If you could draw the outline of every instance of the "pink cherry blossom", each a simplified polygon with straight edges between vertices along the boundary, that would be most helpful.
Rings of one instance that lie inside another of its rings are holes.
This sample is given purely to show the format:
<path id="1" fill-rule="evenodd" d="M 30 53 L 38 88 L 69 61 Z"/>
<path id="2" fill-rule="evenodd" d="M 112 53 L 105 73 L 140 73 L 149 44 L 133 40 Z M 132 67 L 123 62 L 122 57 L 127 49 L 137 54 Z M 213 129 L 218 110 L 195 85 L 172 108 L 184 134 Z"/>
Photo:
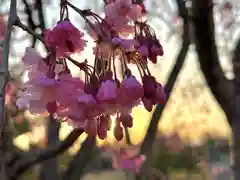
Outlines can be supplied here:
<path id="1" fill-rule="evenodd" d="M 108 80 L 102 83 L 98 92 L 97 97 L 100 102 L 106 103 L 110 103 L 110 104 L 115 102 L 117 97 L 117 86 L 115 82 L 110 80 Z"/>
<path id="2" fill-rule="evenodd" d="M 135 48 L 138 44 L 139 43 L 135 40 L 131 39 L 125 39 L 118 37 L 114 37 L 112 40 L 113 44 L 120 46 L 121 48 L 127 52 L 129 52 L 130 50 L 130 52 L 135 50 Z"/>
<path id="3" fill-rule="evenodd" d="M 33 66 L 31 67 L 33 68 L 29 69 L 28 74 L 29 80 L 22 85 L 27 89 L 20 95 L 20 96 L 18 100 L 17 99 L 17 104 L 20 108 L 29 107 L 30 112 L 33 113 L 42 113 L 47 110 L 47 104 L 56 100 L 56 94 L 57 84 L 56 80 L 47 77 L 47 69 L 42 70 L 39 65 L 45 62 L 43 62 L 41 57 L 33 49 L 27 48 L 24 56 L 22 59 L 26 66 Z"/>
<path id="4" fill-rule="evenodd" d="M 123 80 L 120 87 L 118 91 L 118 101 L 119 103 L 125 105 L 130 103 L 128 102 L 132 102 L 135 101 L 139 99 L 143 96 L 143 90 L 142 86 L 138 80 L 133 76 L 130 76 Z"/>
<path id="5" fill-rule="evenodd" d="M 89 10 L 79 11 L 81 15 L 85 17 L 95 40 L 93 64 L 89 64 L 87 58 L 80 62 L 73 57 L 72 54 L 82 52 L 85 48 L 86 42 L 83 38 L 84 34 L 71 23 L 68 16 L 68 8 L 71 7 L 75 10 L 78 9 L 68 1 L 62 1 L 60 15 L 60 20 L 52 29 L 48 29 L 43 33 L 44 41 L 48 51 L 45 57 L 41 56 L 34 48 L 27 47 L 22 61 L 28 72 L 28 79 L 23 85 L 24 91 L 20 93 L 17 102 L 18 108 L 29 108 L 30 112 L 39 114 L 47 112 L 54 115 L 57 119 L 62 120 L 67 122 L 75 128 L 82 128 L 90 136 L 97 136 L 101 139 L 105 139 L 107 136 L 112 124 L 114 124 L 113 131 L 116 140 L 121 141 L 124 135 L 124 128 L 130 128 L 134 126 L 134 121 L 132 115 L 132 109 L 142 103 L 144 104 L 146 110 L 151 111 L 154 105 L 160 103 L 164 103 L 166 99 L 162 85 L 152 76 L 148 66 L 148 60 L 156 64 L 158 56 L 163 56 L 162 45 L 151 27 L 145 22 L 139 21 L 146 11 L 144 5 L 133 3 L 132 0 L 106 0 L 104 9 L 105 17 L 103 18 Z M 119 167 L 133 170 L 138 173 L 141 165 L 145 160 L 141 155 L 133 156 L 120 153 L 118 160 Z M 69 63 L 74 64 L 78 69 L 84 73 L 84 80 L 79 77 L 73 77 L 69 68 Z M 131 70 L 129 64 L 133 62 L 137 66 L 142 80 L 138 81 Z M 116 63 L 121 63 L 119 67 Z"/>
<path id="6" fill-rule="evenodd" d="M 47 111 L 47 105 L 48 103 L 56 100 L 55 92 L 57 87 L 57 83 L 50 80 L 46 78 L 47 79 L 42 79 L 41 82 L 39 80 L 39 84 L 31 84 L 29 83 L 25 91 L 19 98 L 17 101 L 17 105 L 21 108 L 24 108 L 25 106 L 29 106 L 29 108 L 30 112 L 34 114 L 37 113 L 45 113 L 43 112 Z"/>
<path id="7" fill-rule="evenodd" d="M 120 31 L 124 29 L 124 27 L 129 25 L 128 22 L 132 20 L 137 20 L 142 14 L 142 7 L 136 4 L 132 4 L 132 1 L 130 0 L 117 0 L 114 2 L 112 2 L 106 5 L 105 4 L 104 10 L 106 17 L 105 19 L 115 30 Z"/>
<path id="8" fill-rule="evenodd" d="M 76 102 L 74 102 L 70 105 L 66 106 L 60 105 L 58 108 L 56 113 L 59 118 L 65 121 L 66 121 L 75 128 L 84 128 L 85 125 L 87 121 L 88 120 L 85 112 L 84 109 L 79 108 L 78 103 Z"/>
<path id="9" fill-rule="evenodd" d="M 140 46 L 138 49 L 139 52 L 144 56 L 149 56 L 149 52 L 147 47 L 143 45 L 144 46 Z"/>
<path id="10" fill-rule="evenodd" d="M 86 46 L 86 40 L 84 40 L 82 39 L 84 35 L 81 31 L 79 31 L 69 20 L 65 20 L 60 22 L 52 29 L 49 29 L 44 32 L 44 38 L 47 46 L 54 49 L 56 52 L 57 57 L 59 57 L 64 56 L 67 52 L 67 54 L 72 53 L 79 52 L 83 51 L 85 46 Z"/>
<path id="11" fill-rule="evenodd" d="M 152 63 L 156 64 L 157 62 L 157 57 L 159 56 L 163 56 L 164 53 L 163 50 L 162 46 L 160 42 L 157 38 L 156 35 L 149 26 L 145 23 L 139 22 L 138 24 L 137 22 L 136 28 L 140 30 L 140 32 L 135 34 L 135 39 L 137 39 L 139 41 L 138 50 L 141 55 L 149 59 Z"/>
<path id="12" fill-rule="evenodd" d="M 142 15 L 142 10 L 141 6 L 140 6 L 136 4 L 132 4 L 132 0 L 116 0 L 115 2 L 108 4 L 104 7 L 104 11 L 106 16 L 115 20 L 117 20 L 116 18 L 120 17 L 124 17 L 129 19 L 130 20 L 135 20 Z"/>
<path id="13" fill-rule="evenodd" d="M 111 155 L 113 168 L 118 169 L 123 169 L 125 170 L 132 171 L 138 174 L 140 171 L 141 166 L 142 166 L 146 159 L 144 155 L 139 155 L 138 152 L 139 147 L 137 146 L 132 146 L 128 147 L 116 149 L 105 148 L 105 150 L 104 151 Z"/>
<path id="14" fill-rule="evenodd" d="M 41 63 L 42 59 L 43 59 L 38 53 L 35 48 L 27 47 L 25 51 L 25 53 L 23 57 L 22 56 L 22 61 L 25 66 L 31 68 L 31 66 L 34 66 L 39 64 L 37 63 Z"/>
<path id="15" fill-rule="evenodd" d="M 77 98 L 82 95 L 85 94 L 83 90 L 84 88 L 84 83 L 80 78 L 74 77 L 69 73 L 68 74 L 62 73 L 64 74 L 59 75 L 58 88 L 56 91 L 57 95 L 58 95 L 58 99 L 59 103 L 69 105 L 67 104 L 71 104 L 74 100 L 75 101 L 77 102 Z"/>

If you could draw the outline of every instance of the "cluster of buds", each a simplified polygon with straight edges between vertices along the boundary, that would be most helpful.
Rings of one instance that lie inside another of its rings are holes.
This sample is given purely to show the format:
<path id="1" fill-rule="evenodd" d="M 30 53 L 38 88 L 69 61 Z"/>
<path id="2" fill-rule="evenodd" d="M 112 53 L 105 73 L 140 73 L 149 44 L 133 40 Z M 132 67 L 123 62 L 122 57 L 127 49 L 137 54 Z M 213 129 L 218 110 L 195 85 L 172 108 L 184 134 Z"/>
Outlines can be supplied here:
<path id="1" fill-rule="evenodd" d="M 81 10 L 66 0 L 62 0 L 61 5 L 60 20 L 53 29 L 47 29 L 44 33 L 44 42 L 49 52 L 47 57 L 40 56 L 35 49 L 28 47 L 22 60 L 28 69 L 28 75 L 29 79 L 25 84 L 25 90 L 18 99 L 17 104 L 20 108 L 28 107 L 31 113 L 41 113 L 48 112 L 54 114 L 60 119 L 67 121 L 77 128 L 83 128 L 88 135 L 97 136 L 101 139 L 106 138 L 108 132 L 111 128 L 111 117 L 115 118 L 114 136 L 119 142 L 123 137 L 123 128 L 131 128 L 133 125 L 133 119 L 130 113 L 134 107 L 142 103 L 147 111 L 152 111 L 153 106 L 159 103 L 164 103 L 165 97 L 163 88 L 151 74 L 148 66 L 148 62 L 157 63 L 157 57 L 163 55 L 162 47 L 153 30 L 146 22 L 140 20 L 145 12 L 143 5 L 133 3 L 132 0 L 118 0 L 105 2 L 104 12 L 106 18 L 102 18 L 90 10 Z M 73 25 L 68 17 L 68 9 L 69 7 L 79 13 L 84 19 L 89 26 L 95 39 L 94 56 L 95 54 L 94 64 L 90 65 L 87 60 L 80 62 L 73 59 L 70 55 L 83 51 L 86 46 L 86 40 L 83 39 L 84 34 Z M 72 76 L 67 64 L 67 62 L 71 62 L 84 72 L 85 80 Z M 140 81 L 135 77 L 128 64 L 133 64 L 137 66 L 141 79 Z M 115 64 L 120 61 L 120 68 Z M 94 19 L 94 22 L 89 19 Z"/>

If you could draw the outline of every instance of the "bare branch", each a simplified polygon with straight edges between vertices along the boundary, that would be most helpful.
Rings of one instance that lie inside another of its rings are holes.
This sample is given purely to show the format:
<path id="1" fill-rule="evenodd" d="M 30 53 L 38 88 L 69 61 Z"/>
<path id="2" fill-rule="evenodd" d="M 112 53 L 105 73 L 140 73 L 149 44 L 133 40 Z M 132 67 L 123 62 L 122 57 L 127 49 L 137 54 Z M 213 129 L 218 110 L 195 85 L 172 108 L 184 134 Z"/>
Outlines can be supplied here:
<path id="1" fill-rule="evenodd" d="M 40 175 L 40 179 L 45 180 L 59 179 L 57 157 L 55 157 L 43 162 L 41 165 Z M 60 122 L 54 118 L 52 114 L 50 114 L 48 118 L 47 131 L 47 135 L 46 133 L 47 139 L 47 148 L 52 146 L 59 142 L 59 136 Z"/>
<path id="2" fill-rule="evenodd" d="M 64 171 L 62 176 L 62 180 L 68 179 L 69 180 L 80 180 L 84 173 L 84 169 L 92 159 L 96 156 L 94 152 L 95 148 L 93 147 L 96 145 L 96 141 L 95 137 L 88 136 L 84 142 L 82 144 L 81 148 L 73 159 L 68 166 L 68 168 Z"/>
<path id="3" fill-rule="evenodd" d="M 12 173 L 12 179 L 15 179 L 25 172 L 31 166 L 36 164 L 54 157 L 63 152 L 73 145 L 73 144 L 77 139 L 83 132 L 85 130 L 80 129 L 76 129 L 72 131 L 65 140 L 45 150 L 40 151 L 29 154 L 28 154 L 17 161 L 12 167 L 13 172 Z"/>
<path id="4" fill-rule="evenodd" d="M 15 22 L 17 18 L 17 1 L 15 0 L 11 0 L 10 7 L 10 11 L 7 24 L 5 36 L 4 35 L 3 50 L 2 61 L 0 65 L 0 158 L 1 162 L 0 163 L 1 168 L 0 166 L 1 179 L 5 180 L 6 178 L 7 180 L 6 174 L 5 159 L 6 149 L 5 151 L 6 143 L 7 143 L 5 139 L 6 138 L 6 124 L 7 119 L 5 117 L 4 106 L 5 108 L 5 87 L 7 83 L 9 77 L 8 66 L 9 62 L 10 42 L 12 33 L 12 29 Z"/>
<path id="5" fill-rule="evenodd" d="M 31 29 L 35 31 L 37 28 L 37 27 L 33 20 L 32 13 L 32 9 L 28 3 L 27 0 L 22 0 L 25 7 L 24 11 L 25 13 L 26 15 L 27 13 L 27 19 L 28 25 Z M 36 44 L 37 38 L 34 36 L 32 36 L 32 46 L 33 48 Z"/>
<path id="6" fill-rule="evenodd" d="M 44 40 L 42 36 L 36 33 L 30 28 L 26 25 L 22 23 L 18 17 L 17 18 L 17 19 L 14 25 L 20 28 L 28 33 L 33 36 L 34 36 L 43 43 L 44 43 Z"/>

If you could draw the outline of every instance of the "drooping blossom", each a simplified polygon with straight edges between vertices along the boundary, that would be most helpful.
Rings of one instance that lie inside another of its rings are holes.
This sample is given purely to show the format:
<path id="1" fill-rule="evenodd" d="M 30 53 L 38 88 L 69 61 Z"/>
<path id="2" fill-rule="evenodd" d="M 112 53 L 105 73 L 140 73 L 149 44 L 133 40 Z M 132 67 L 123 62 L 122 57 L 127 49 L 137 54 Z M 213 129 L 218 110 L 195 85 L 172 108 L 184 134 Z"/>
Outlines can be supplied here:
<path id="1" fill-rule="evenodd" d="M 138 44 L 139 43 L 135 40 L 131 39 L 125 39 L 118 37 L 114 37 L 112 40 L 113 44 L 120 46 L 124 51 L 129 52 L 130 50 L 130 52 L 135 50 L 135 48 Z"/>
<path id="2" fill-rule="evenodd" d="M 53 79 L 47 77 L 47 70 L 48 70 L 47 66 L 44 62 L 42 57 L 32 48 L 26 48 L 25 56 L 21 59 L 26 67 L 30 67 L 28 73 L 28 81 L 27 81 L 22 85 L 25 89 L 25 91 L 21 93 L 19 98 L 17 101 L 17 106 L 21 108 L 23 108 L 28 107 L 31 113 L 43 113 L 48 110 L 46 109 L 48 104 L 54 102 L 56 99 L 56 94 L 55 92 L 57 88 L 57 80 Z"/>
<path id="3" fill-rule="evenodd" d="M 149 59 L 152 63 L 156 64 L 157 62 L 157 57 L 159 56 L 163 56 L 164 53 L 163 50 L 161 43 L 160 43 L 151 27 L 144 22 L 137 22 L 136 25 L 136 30 L 135 39 L 138 40 L 139 43 L 138 50 L 142 56 L 143 56 Z"/>
<path id="4" fill-rule="evenodd" d="M 146 159 L 144 155 L 139 155 L 139 147 L 137 146 L 130 146 L 128 147 L 115 149 L 111 148 L 108 147 L 108 148 L 105 147 L 103 151 L 109 154 L 112 159 L 112 164 L 113 168 L 117 169 L 121 169 L 129 171 L 132 171 L 138 174 L 140 171 L 141 166 L 142 166 Z"/>
<path id="5" fill-rule="evenodd" d="M 133 29 L 133 25 L 132 27 L 129 23 L 129 21 L 133 20 L 137 20 L 142 14 L 142 8 L 140 5 L 132 3 L 132 0 L 115 0 L 117 1 L 113 1 L 105 5 L 104 10 L 105 14 L 105 18 L 106 22 L 112 26 L 115 30 L 119 32 L 128 30 L 129 28 Z"/>
<path id="6" fill-rule="evenodd" d="M 57 57 L 60 57 L 65 55 L 66 54 L 74 53 L 83 51 L 85 46 L 86 46 L 86 40 L 83 39 L 84 33 L 83 33 L 76 28 L 69 20 L 65 20 L 57 23 L 57 25 L 52 29 L 47 29 L 44 33 L 44 39 L 46 44 L 49 48 L 53 48 L 56 52 Z"/>
<path id="7" fill-rule="evenodd" d="M 53 29 L 49 29 L 44 32 L 44 39 L 49 51 L 46 57 L 41 56 L 32 48 L 27 48 L 24 56 L 22 60 L 28 71 L 29 80 L 24 84 L 25 90 L 19 97 L 17 104 L 20 108 L 28 107 L 32 113 L 41 113 L 48 112 L 55 115 L 57 118 L 67 122 L 76 128 L 83 128 L 86 133 L 91 136 L 97 136 L 101 139 L 105 139 L 113 124 L 113 134 L 118 141 L 123 139 L 124 129 L 133 127 L 134 121 L 131 115 L 132 109 L 137 106 L 143 104 L 146 110 L 151 111 L 154 105 L 165 102 L 165 97 L 164 90 L 161 84 L 156 81 L 148 67 L 148 60 L 156 63 L 158 55 L 162 55 L 162 47 L 156 36 L 150 26 L 142 22 L 137 21 L 142 13 L 142 7 L 137 4 L 133 4 L 130 0 L 116 0 L 105 2 L 105 10 L 106 15 L 104 19 L 89 10 L 81 11 L 81 14 L 87 18 L 92 17 L 96 20 L 94 23 L 88 22 L 89 27 L 96 33 L 96 45 L 94 48 L 94 66 L 88 64 L 87 60 L 83 61 L 78 61 L 69 56 L 73 53 L 81 51 L 84 49 L 86 41 L 82 40 L 83 34 L 66 19 L 59 22 Z M 85 81 L 78 77 L 73 77 L 69 68 L 67 62 L 71 62 L 84 72 Z M 122 36 L 129 25 L 136 31 L 132 39 Z M 138 68 L 141 79 L 137 79 L 129 67 L 129 63 L 134 63 Z M 65 18 L 64 13 L 69 3 L 71 2 L 65 1 L 61 5 L 61 16 Z M 132 166 L 141 164 L 142 158 L 129 162 L 128 164 L 134 162 Z M 116 61 L 120 62 L 120 72 L 118 69 Z"/>

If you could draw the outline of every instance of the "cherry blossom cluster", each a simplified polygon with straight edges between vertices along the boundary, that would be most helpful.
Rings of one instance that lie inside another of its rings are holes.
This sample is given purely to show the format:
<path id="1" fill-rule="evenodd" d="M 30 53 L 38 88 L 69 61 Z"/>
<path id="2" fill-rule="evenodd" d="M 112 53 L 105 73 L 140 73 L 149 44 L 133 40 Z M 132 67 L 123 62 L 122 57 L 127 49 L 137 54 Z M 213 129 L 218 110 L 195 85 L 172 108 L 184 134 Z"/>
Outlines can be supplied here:
<path id="1" fill-rule="evenodd" d="M 114 169 L 122 169 L 135 172 L 137 175 L 138 173 L 139 175 L 142 164 L 145 162 L 146 158 L 145 155 L 139 155 L 139 149 L 140 149 L 139 145 L 130 145 L 132 146 L 117 148 L 113 148 L 109 146 L 103 146 L 102 148 L 102 152 L 106 154 L 106 156 L 110 156 L 110 157 L 112 160 L 112 165 Z"/>
<path id="2" fill-rule="evenodd" d="M 81 10 L 66 0 L 62 0 L 60 6 L 61 6 L 59 22 L 53 28 L 45 30 L 43 34 L 44 43 L 48 51 L 48 55 L 43 57 L 33 48 L 27 47 L 24 55 L 22 61 L 28 70 L 28 80 L 24 85 L 25 90 L 20 94 L 17 104 L 19 108 L 29 108 L 30 112 L 40 114 L 46 112 L 54 114 L 57 118 L 68 122 L 77 128 L 83 128 L 88 135 L 98 136 L 101 140 L 107 137 L 107 133 L 111 128 L 111 119 L 115 118 L 114 128 L 113 132 L 116 140 L 120 141 L 123 137 L 123 128 L 131 128 L 133 125 L 133 119 L 131 115 L 132 109 L 140 104 L 144 106 L 147 111 L 151 111 L 156 104 L 160 103 L 164 103 L 165 97 L 162 85 L 152 76 L 147 63 L 157 63 L 157 57 L 163 55 L 163 49 L 152 28 L 143 19 L 146 13 L 146 11 L 143 5 L 132 2 L 132 0 L 106 0 L 104 8 L 105 17 L 103 18 L 89 10 Z M 89 32 L 96 42 L 93 51 L 95 56 L 93 65 L 90 65 L 87 60 L 78 61 L 72 58 L 72 54 L 81 52 L 87 47 L 87 42 L 84 38 L 84 34 L 71 23 L 68 16 L 68 9 L 71 8 L 81 15 L 91 30 Z M 71 71 L 68 66 L 68 61 L 77 66 L 79 70 L 84 72 L 84 79 L 72 76 Z M 138 80 L 130 69 L 129 64 L 134 64 L 138 69 L 141 79 L 142 80 Z M 122 65 L 116 66 L 117 62 Z M 117 68 L 122 73 L 118 73 Z"/>

